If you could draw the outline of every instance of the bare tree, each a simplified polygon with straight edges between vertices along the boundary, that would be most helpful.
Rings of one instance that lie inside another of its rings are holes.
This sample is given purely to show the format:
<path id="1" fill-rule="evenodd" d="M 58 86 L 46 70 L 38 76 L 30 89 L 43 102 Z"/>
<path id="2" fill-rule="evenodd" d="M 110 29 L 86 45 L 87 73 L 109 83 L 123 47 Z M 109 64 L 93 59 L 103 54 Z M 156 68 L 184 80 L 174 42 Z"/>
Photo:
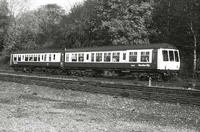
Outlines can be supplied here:
<path id="1" fill-rule="evenodd" d="M 8 1 L 8 5 L 10 12 L 11 15 L 16 17 L 18 14 L 21 14 L 25 12 L 29 9 L 29 0 L 6 0 Z"/>

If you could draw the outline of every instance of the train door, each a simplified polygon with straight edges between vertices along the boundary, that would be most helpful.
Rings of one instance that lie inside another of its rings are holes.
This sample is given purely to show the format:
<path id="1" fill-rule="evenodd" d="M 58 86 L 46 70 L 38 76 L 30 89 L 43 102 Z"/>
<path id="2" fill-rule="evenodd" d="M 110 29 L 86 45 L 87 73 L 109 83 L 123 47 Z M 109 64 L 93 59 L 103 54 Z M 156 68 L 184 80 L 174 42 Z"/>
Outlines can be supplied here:
<path id="1" fill-rule="evenodd" d="M 157 65 L 158 61 L 157 63 L 158 57 L 158 50 L 155 50 L 154 48 L 152 55 L 152 65 L 153 69 L 157 69 Z"/>
<path id="2" fill-rule="evenodd" d="M 84 61 L 86 62 L 90 62 L 91 60 L 91 53 L 85 53 L 85 57 Z"/>
<path id="3" fill-rule="evenodd" d="M 62 52 L 61 55 L 60 62 L 60 66 L 63 70 L 64 69 L 65 59 L 65 52 Z"/>
<path id="4" fill-rule="evenodd" d="M 127 60 L 127 54 L 124 50 L 124 52 L 120 52 L 120 62 L 126 62 Z"/>
<path id="5" fill-rule="evenodd" d="M 168 64 L 166 64 L 168 61 L 168 52 L 164 52 L 168 50 L 162 49 L 158 49 L 157 62 L 157 69 L 162 70 L 166 70 L 167 69 L 166 65 Z"/>

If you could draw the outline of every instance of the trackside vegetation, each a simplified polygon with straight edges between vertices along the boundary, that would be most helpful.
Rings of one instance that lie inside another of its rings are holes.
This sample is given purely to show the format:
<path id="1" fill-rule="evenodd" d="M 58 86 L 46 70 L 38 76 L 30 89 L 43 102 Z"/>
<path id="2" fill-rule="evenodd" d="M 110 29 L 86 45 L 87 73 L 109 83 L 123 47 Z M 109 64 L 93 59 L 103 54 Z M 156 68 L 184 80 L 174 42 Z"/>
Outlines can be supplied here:
<path id="1" fill-rule="evenodd" d="M 8 64 L 10 55 L 14 51 L 30 49 L 60 49 L 82 47 L 92 47 L 118 45 L 131 45 L 140 44 L 163 43 L 168 43 L 174 45 L 180 50 L 181 56 L 181 66 L 180 77 L 195 78 L 199 76 L 200 66 L 200 17 L 199 13 L 200 9 L 200 0 L 160 0 L 158 1 L 150 0 L 86 0 L 82 4 L 77 4 L 71 8 L 70 12 L 66 12 L 63 8 L 55 4 L 44 5 L 34 10 L 28 10 L 28 0 L 21 0 L 12 2 L 5 0 L 0 0 L 0 63 Z M 17 13 L 15 8 L 17 8 Z"/>

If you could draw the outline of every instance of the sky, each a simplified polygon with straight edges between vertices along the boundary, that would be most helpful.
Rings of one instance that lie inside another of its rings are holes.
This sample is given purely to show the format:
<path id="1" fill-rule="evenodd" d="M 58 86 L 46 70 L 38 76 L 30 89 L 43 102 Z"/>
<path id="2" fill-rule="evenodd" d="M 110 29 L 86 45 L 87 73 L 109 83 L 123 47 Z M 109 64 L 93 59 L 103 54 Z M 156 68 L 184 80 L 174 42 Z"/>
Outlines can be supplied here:
<path id="1" fill-rule="evenodd" d="M 78 3 L 78 4 L 83 2 L 86 0 L 31 0 L 30 4 L 30 8 L 33 9 L 35 9 L 41 6 L 41 5 L 52 4 L 56 4 L 62 7 L 63 7 L 63 9 L 67 10 L 65 11 L 70 11 L 71 7 L 73 7 L 73 5 Z"/>

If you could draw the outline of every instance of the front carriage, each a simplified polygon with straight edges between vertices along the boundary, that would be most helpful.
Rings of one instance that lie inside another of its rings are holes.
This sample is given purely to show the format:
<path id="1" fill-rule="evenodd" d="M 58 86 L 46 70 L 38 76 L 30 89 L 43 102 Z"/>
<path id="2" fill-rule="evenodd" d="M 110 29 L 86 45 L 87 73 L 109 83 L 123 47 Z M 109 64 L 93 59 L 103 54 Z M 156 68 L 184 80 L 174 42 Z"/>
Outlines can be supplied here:
<path id="1" fill-rule="evenodd" d="M 107 76 L 119 75 L 123 75 L 128 73 L 129 75 L 140 76 L 151 76 L 157 74 L 169 74 L 169 70 L 175 72 L 179 70 L 180 66 L 179 55 L 178 50 L 174 46 L 167 44 L 149 44 L 147 45 L 132 45 L 114 46 L 98 47 L 90 48 L 68 49 L 65 52 L 65 59 L 64 68 L 67 70 L 72 70 L 75 72 L 82 70 L 81 72 L 88 71 L 86 72 L 94 71 L 98 71 L 94 74 L 103 74 Z"/>

